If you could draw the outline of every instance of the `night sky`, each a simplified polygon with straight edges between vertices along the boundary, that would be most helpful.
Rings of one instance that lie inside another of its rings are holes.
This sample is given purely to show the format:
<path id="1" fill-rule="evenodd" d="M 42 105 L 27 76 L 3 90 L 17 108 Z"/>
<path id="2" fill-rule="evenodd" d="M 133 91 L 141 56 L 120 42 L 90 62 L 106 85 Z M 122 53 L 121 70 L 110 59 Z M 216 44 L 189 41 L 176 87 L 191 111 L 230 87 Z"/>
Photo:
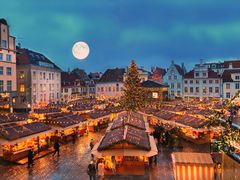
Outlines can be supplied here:
<path id="1" fill-rule="evenodd" d="M 235 59 L 240 57 L 240 1 L 203 0 L 104 0 L 43 0 L 39 1 L 27 0 L 0 0 L 1 5 L 0 12 L 0 18 L 4 18 L 9 22 L 11 34 L 17 38 L 17 42 L 21 42 L 22 47 L 38 51 L 44 54 L 64 70 L 71 69 L 77 67 L 85 69 L 88 72 L 103 71 L 107 68 L 122 67 L 129 65 L 131 59 L 135 59 L 138 65 L 149 69 L 153 66 L 168 67 L 172 59 L 177 63 L 185 62 L 188 70 L 201 59 L 208 61 L 227 59 Z M 72 46 L 77 41 L 84 41 L 88 43 L 90 47 L 90 55 L 83 61 L 75 60 L 71 52 Z"/>

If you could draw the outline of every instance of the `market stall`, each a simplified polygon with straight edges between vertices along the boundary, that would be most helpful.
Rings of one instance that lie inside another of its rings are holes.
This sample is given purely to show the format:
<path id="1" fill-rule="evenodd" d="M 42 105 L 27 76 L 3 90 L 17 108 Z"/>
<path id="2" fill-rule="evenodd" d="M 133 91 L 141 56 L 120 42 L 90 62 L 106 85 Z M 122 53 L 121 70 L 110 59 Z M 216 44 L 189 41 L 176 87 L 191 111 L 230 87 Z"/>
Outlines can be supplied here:
<path id="1" fill-rule="evenodd" d="M 0 145 L 2 150 L 1 154 L 4 160 L 12 161 L 16 161 L 18 160 L 26 157 L 29 149 L 33 148 L 34 151 L 38 153 L 45 150 L 49 148 L 50 145 L 48 140 L 50 136 L 51 132 L 51 127 L 39 122 L 35 122 L 35 123 L 24 124 L 20 125 L 15 124 L 7 126 L 1 126 L 0 129 Z"/>
<path id="2" fill-rule="evenodd" d="M 196 179 L 213 180 L 214 178 L 214 164 L 212 160 L 211 155 L 208 153 L 198 153 L 180 152 L 175 152 L 171 154 L 172 158 L 174 175 L 175 180 L 189 180 Z"/>
<path id="3" fill-rule="evenodd" d="M 147 130 L 142 128 L 142 124 L 138 127 L 139 124 L 134 126 L 128 121 L 124 122 L 122 126 L 118 126 L 118 117 L 113 121 L 112 125 L 106 133 L 104 137 L 101 139 L 99 143 L 96 143 L 91 153 L 99 159 L 104 162 L 105 170 L 105 174 L 112 175 L 113 158 L 116 162 L 116 170 L 117 174 L 126 175 L 145 175 L 145 167 L 148 166 L 148 157 L 154 156 L 158 154 L 158 151 L 153 137 L 149 135 L 149 133 L 145 131 Z M 139 116 L 135 116 L 136 119 Z"/>

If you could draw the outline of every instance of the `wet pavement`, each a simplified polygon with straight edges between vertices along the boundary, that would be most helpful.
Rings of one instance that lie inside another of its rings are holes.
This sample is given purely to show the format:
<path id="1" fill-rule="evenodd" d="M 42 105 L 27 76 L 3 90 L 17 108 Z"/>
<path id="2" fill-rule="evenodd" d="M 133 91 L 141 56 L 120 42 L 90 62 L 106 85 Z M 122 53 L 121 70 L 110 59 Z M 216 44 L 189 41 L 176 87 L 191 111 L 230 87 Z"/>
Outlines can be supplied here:
<path id="1" fill-rule="evenodd" d="M 65 179 L 78 180 L 85 180 L 89 179 L 86 170 L 91 158 L 90 153 L 89 143 L 92 137 L 95 141 L 99 140 L 104 133 L 103 131 L 99 133 L 91 133 L 87 136 L 80 137 L 75 144 L 69 143 L 60 147 L 60 157 L 53 158 L 49 155 L 39 159 L 35 160 L 35 164 L 33 168 L 28 169 L 26 165 L 18 165 L 5 163 L 0 161 L 0 180 L 20 180 L 30 179 L 37 180 L 46 180 L 50 179 L 55 180 Z M 209 146 L 205 145 L 196 145 L 192 143 L 188 142 L 183 142 L 183 149 L 176 149 L 164 147 L 159 147 L 158 161 L 156 165 L 153 163 L 149 170 L 149 176 L 135 177 L 120 177 L 122 176 L 108 177 L 103 179 L 139 179 L 137 180 L 145 179 L 156 180 L 154 179 L 169 180 L 173 179 L 173 173 L 171 159 L 171 153 L 174 151 L 199 152 L 209 152 Z"/>

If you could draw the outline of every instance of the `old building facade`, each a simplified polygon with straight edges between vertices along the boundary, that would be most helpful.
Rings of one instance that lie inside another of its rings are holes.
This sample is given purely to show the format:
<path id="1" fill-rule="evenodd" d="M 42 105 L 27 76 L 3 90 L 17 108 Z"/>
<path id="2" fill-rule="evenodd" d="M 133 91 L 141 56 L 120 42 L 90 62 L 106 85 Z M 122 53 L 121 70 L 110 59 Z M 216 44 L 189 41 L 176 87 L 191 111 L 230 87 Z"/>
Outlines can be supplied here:
<path id="1" fill-rule="evenodd" d="M 12 106 L 15 102 L 16 82 L 16 54 L 15 37 L 11 36 L 10 33 L 10 29 L 8 24 L 6 20 L 4 19 L 0 19 L 0 108 L 2 108 L 7 109 L 12 111 Z"/>

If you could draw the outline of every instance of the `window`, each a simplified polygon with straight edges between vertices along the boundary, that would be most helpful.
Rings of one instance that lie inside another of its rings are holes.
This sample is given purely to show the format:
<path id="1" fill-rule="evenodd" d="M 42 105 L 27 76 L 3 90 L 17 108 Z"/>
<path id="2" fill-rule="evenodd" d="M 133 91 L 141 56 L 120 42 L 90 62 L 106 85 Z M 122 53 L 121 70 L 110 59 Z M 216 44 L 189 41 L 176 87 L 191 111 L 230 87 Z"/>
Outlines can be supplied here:
<path id="1" fill-rule="evenodd" d="M 0 61 L 4 60 L 3 59 L 3 53 L 0 53 Z"/>
<path id="2" fill-rule="evenodd" d="M 229 91 L 230 87 L 230 83 L 226 83 L 226 89 L 228 89 Z"/>
<path id="3" fill-rule="evenodd" d="M 174 79 L 177 79 L 177 76 L 175 74 Z"/>
<path id="4" fill-rule="evenodd" d="M 24 71 L 20 71 L 19 74 L 19 79 L 24 79 Z"/>
<path id="5" fill-rule="evenodd" d="M 54 84 L 52 84 L 51 88 L 53 92 L 55 90 L 54 87 L 55 89 Z"/>
<path id="6" fill-rule="evenodd" d="M 196 84 L 199 84 L 199 80 L 196 80 Z"/>
<path id="7" fill-rule="evenodd" d="M 111 87 L 108 88 L 109 92 L 111 92 Z"/>
<path id="8" fill-rule="evenodd" d="M 46 79 L 46 75 L 44 71 L 43 76 L 44 81 Z"/>
<path id="9" fill-rule="evenodd" d="M 236 83 L 235 85 L 235 89 L 239 89 L 240 85 L 239 83 Z"/>
<path id="10" fill-rule="evenodd" d="M 213 92 L 213 88 L 211 87 L 209 87 L 209 93 L 212 93 Z"/>
<path id="11" fill-rule="evenodd" d="M 203 73 L 203 77 L 206 77 L 206 73 Z"/>
<path id="12" fill-rule="evenodd" d="M 190 87 L 190 93 L 193 93 L 193 87 Z"/>
<path id="13" fill-rule="evenodd" d="M 3 48 L 7 48 L 7 41 L 6 40 L 2 40 L 2 46 Z"/>
<path id="14" fill-rule="evenodd" d="M 101 92 L 104 92 L 104 87 L 101 87 Z"/>
<path id="15" fill-rule="evenodd" d="M 51 80 L 51 73 L 49 73 L 49 80 Z"/>
<path id="16" fill-rule="evenodd" d="M 46 84 L 43 84 L 43 91 L 46 91 Z"/>
<path id="17" fill-rule="evenodd" d="M 203 80 L 203 84 L 206 84 L 206 80 Z"/>
<path id="18" fill-rule="evenodd" d="M 54 80 L 54 74 L 52 72 L 52 80 Z"/>
<path id="19" fill-rule="evenodd" d="M 195 73 L 195 76 L 198 77 L 199 77 L 199 73 Z"/>
<path id="20" fill-rule="evenodd" d="M 36 95 L 33 95 L 32 100 L 34 105 L 35 103 L 36 105 Z"/>
<path id="21" fill-rule="evenodd" d="M 42 72 L 40 72 L 40 80 L 42 80 Z"/>
<path id="22" fill-rule="evenodd" d="M 51 84 L 49 84 L 49 91 L 51 91 Z"/>
<path id="23" fill-rule="evenodd" d="M 177 83 L 177 88 L 181 88 L 181 84 L 179 83 Z"/>
<path id="24" fill-rule="evenodd" d="M 190 84 L 193 84 L 193 80 L 190 80 Z"/>
<path id="25" fill-rule="evenodd" d="M 32 90 L 34 91 L 32 92 L 36 92 L 36 84 L 33 84 Z"/>
<path id="26" fill-rule="evenodd" d="M 65 88 L 64 91 L 66 93 L 68 93 L 68 88 Z"/>
<path id="27" fill-rule="evenodd" d="M 195 91 L 196 89 L 196 93 L 199 93 L 199 87 L 196 87 Z"/>
<path id="28" fill-rule="evenodd" d="M 36 79 L 36 71 L 33 71 L 33 79 Z"/>
<path id="29" fill-rule="evenodd" d="M 41 83 L 40 85 L 40 91 L 44 90 L 43 89 L 43 87 Z"/>
<path id="30" fill-rule="evenodd" d="M 186 80 L 183 82 L 186 84 L 188 84 L 188 81 Z"/>
<path id="31" fill-rule="evenodd" d="M 230 98 L 230 93 L 228 91 L 226 94 L 226 98 Z"/>
<path id="32" fill-rule="evenodd" d="M 11 67 L 7 67 L 6 70 L 6 74 L 11 76 L 12 74 L 12 68 Z"/>
<path id="33" fill-rule="evenodd" d="M 21 93 L 25 92 L 25 86 L 22 82 L 20 85 L 20 91 Z"/>
<path id="34" fill-rule="evenodd" d="M 3 66 L 0 66 L 0 75 L 4 75 L 4 70 Z"/>
<path id="35" fill-rule="evenodd" d="M 7 91 L 12 91 L 12 81 L 10 80 L 8 81 L 7 82 Z"/>
<path id="36" fill-rule="evenodd" d="M 240 80 L 240 76 L 235 76 L 236 81 L 237 80 Z M 0 61 L 1 59 L 1 54 L 0 56 Z"/>
<path id="37" fill-rule="evenodd" d="M 215 93 L 219 93 L 219 87 L 215 87 Z"/>
<path id="38" fill-rule="evenodd" d="M 174 91 L 172 89 L 171 94 L 171 96 L 174 96 Z"/>
<path id="39" fill-rule="evenodd" d="M 209 80 L 209 84 L 212 84 L 212 80 Z"/>
<path id="40" fill-rule="evenodd" d="M 99 88 L 98 86 L 97 91 L 100 92 L 100 87 Z"/>
<path id="41" fill-rule="evenodd" d="M 6 56 L 6 61 L 11 62 L 12 60 L 12 56 L 8 54 Z"/>
<path id="42" fill-rule="evenodd" d="M 188 93 L 188 88 L 186 86 L 184 89 L 185 94 L 186 93 Z"/>
<path id="43" fill-rule="evenodd" d="M 215 83 L 218 84 L 219 82 L 219 80 L 215 80 Z"/>
<path id="44" fill-rule="evenodd" d="M 174 83 L 171 83 L 171 88 L 174 88 Z"/>
<path id="45" fill-rule="evenodd" d="M 206 94 L 206 89 L 207 89 L 204 85 L 203 90 L 203 94 Z"/>
<path id="46" fill-rule="evenodd" d="M 3 80 L 0 80 L 0 92 L 3 92 L 4 90 L 4 84 Z"/>

